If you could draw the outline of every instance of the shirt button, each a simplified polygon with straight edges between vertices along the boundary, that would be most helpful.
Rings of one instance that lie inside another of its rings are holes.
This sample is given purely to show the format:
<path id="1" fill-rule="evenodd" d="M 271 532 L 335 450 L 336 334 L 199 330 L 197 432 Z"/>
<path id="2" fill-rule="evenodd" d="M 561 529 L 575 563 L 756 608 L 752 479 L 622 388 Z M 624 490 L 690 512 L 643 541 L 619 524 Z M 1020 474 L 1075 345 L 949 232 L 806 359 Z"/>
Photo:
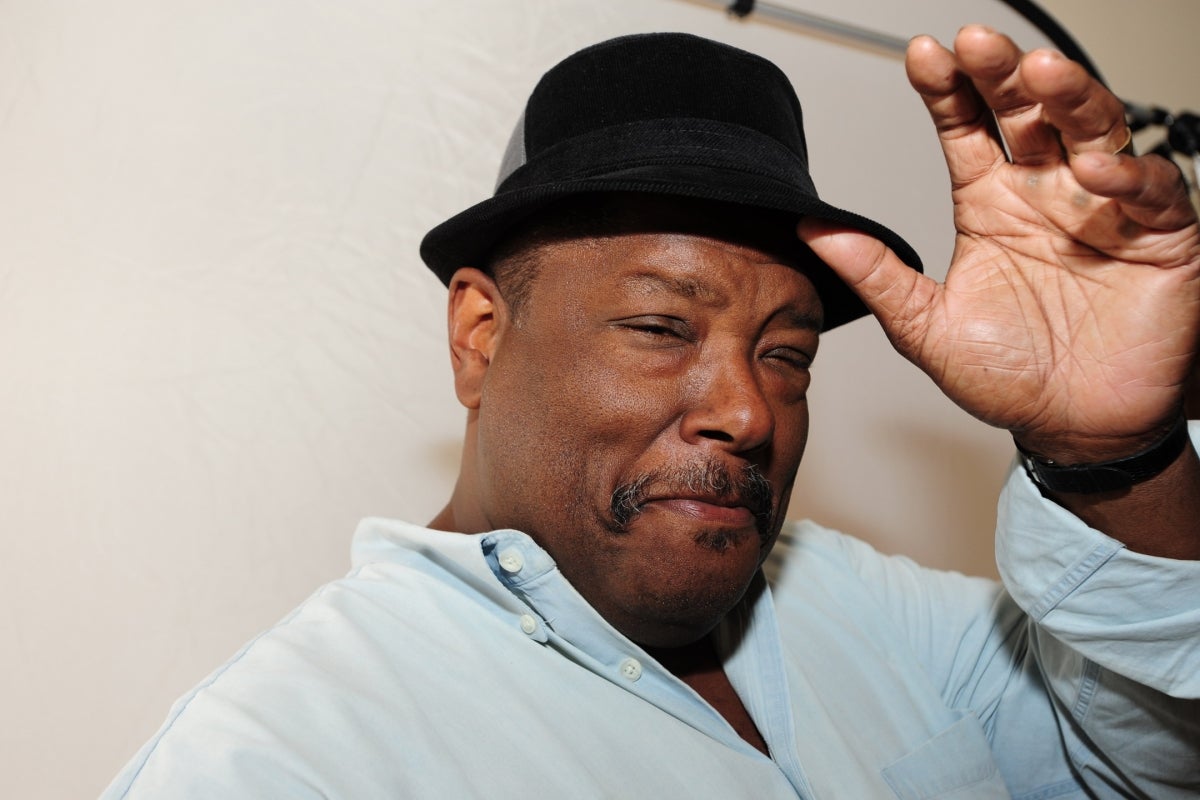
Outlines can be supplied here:
<path id="1" fill-rule="evenodd" d="M 520 626 L 523 632 L 527 634 L 533 634 L 537 629 L 537 621 L 531 614 L 523 614 L 520 618 Z"/>
<path id="2" fill-rule="evenodd" d="M 520 552 L 512 547 L 499 552 L 498 563 L 503 570 L 511 574 L 519 572 L 524 567 L 524 561 Z"/>
<path id="3" fill-rule="evenodd" d="M 620 663 L 619 668 L 620 674 L 631 682 L 636 681 L 641 677 L 642 671 L 642 667 L 639 661 L 633 658 L 626 658 Z"/>

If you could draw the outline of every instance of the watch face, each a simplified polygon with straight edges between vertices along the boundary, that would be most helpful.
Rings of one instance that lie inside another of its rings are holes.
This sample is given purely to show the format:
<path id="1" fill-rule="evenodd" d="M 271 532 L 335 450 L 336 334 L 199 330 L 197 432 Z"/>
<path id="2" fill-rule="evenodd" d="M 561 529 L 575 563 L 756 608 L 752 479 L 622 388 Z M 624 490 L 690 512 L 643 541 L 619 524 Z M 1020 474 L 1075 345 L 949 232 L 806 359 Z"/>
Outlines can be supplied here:
<path id="1" fill-rule="evenodd" d="M 1133 473 L 1125 469 L 1122 461 L 1105 464 L 1063 466 L 1048 460 L 1040 460 L 1035 456 L 1019 450 L 1020 461 L 1033 482 L 1042 488 L 1056 492 L 1075 493 L 1097 493 L 1124 489 L 1133 485 L 1137 479 Z"/>
<path id="2" fill-rule="evenodd" d="M 1037 468 L 1037 463 L 1031 456 L 1021 452 L 1019 456 L 1020 463 L 1033 481 L 1040 484 L 1042 480 Z"/>
<path id="3" fill-rule="evenodd" d="M 1041 487 L 1058 492 L 1081 493 L 1095 493 L 1122 490 L 1158 475 L 1176 459 L 1190 441 L 1186 419 L 1181 416 L 1172 429 L 1159 441 L 1144 451 L 1128 457 L 1108 462 L 1066 466 L 1038 458 L 1018 448 L 1020 461 L 1032 480 Z"/>
<path id="4" fill-rule="evenodd" d="M 1026 472 L 1032 481 L 1041 488 L 1050 489 L 1055 488 L 1048 483 L 1039 463 L 1033 456 L 1022 452 L 1019 455 L 1020 461 Z"/>

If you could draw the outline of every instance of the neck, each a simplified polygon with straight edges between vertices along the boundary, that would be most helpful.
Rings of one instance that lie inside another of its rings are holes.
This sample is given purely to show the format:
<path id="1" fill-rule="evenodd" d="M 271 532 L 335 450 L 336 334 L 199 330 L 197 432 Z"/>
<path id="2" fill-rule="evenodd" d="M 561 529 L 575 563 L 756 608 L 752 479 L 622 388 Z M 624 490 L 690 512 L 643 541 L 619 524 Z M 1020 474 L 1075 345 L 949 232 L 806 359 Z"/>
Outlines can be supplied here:
<path id="1" fill-rule="evenodd" d="M 706 636 L 698 641 L 679 648 L 646 648 L 648 652 L 665 668 L 695 691 L 719 713 L 724 717 L 742 738 L 764 754 L 769 755 L 768 747 L 757 727 L 728 678 L 710 638 Z"/>

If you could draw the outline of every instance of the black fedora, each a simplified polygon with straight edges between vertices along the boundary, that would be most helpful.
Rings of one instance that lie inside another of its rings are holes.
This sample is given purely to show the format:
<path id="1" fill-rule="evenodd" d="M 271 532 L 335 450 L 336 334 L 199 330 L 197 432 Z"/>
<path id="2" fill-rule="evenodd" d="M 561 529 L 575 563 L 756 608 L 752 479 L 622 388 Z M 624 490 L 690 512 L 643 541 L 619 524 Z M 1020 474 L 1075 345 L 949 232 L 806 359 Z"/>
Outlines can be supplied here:
<path id="1" fill-rule="evenodd" d="M 619 37 L 587 48 L 567 58 L 544 75 L 531 94 L 505 154 L 494 196 L 465 210 L 430 231 L 421 243 L 421 257 L 445 284 L 460 266 L 483 266 L 488 254 L 514 226 L 563 197 L 596 192 L 638 192 L 718 201 L 828 219 L 863 231 L 881 240 L 912 268 L 922 270 L 919 256 L 900 236 L 874 221 L 821 201 L 811 180 L 800 104 L 786 75 L 770 61 L 730 46 L 688 34 L 656 33 Z M 867 314 L 865 306 L 823 265 L 824 274 L 814 277 L 825 307 L 825 330 Z"/>

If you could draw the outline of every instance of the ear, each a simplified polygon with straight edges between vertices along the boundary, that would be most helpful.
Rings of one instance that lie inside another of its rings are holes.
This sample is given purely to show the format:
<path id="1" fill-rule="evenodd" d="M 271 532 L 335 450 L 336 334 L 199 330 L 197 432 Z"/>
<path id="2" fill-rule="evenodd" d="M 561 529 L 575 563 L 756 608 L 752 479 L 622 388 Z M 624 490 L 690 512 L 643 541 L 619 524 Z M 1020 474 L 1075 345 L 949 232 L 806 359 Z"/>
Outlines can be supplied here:
<path id="1" fill-rule="evenodd" d="M 449 288 L 448 323 L 452 366 L 455 376 L 455 390 L 460 403 L 468 409 L 475 409 L 479 407 L 484 377 L 499 344 L 500 334 L 507 317 L 507 309 L 492 278 L 476 268 L 465 267 L 459 269 L 452 277 Z"/>

